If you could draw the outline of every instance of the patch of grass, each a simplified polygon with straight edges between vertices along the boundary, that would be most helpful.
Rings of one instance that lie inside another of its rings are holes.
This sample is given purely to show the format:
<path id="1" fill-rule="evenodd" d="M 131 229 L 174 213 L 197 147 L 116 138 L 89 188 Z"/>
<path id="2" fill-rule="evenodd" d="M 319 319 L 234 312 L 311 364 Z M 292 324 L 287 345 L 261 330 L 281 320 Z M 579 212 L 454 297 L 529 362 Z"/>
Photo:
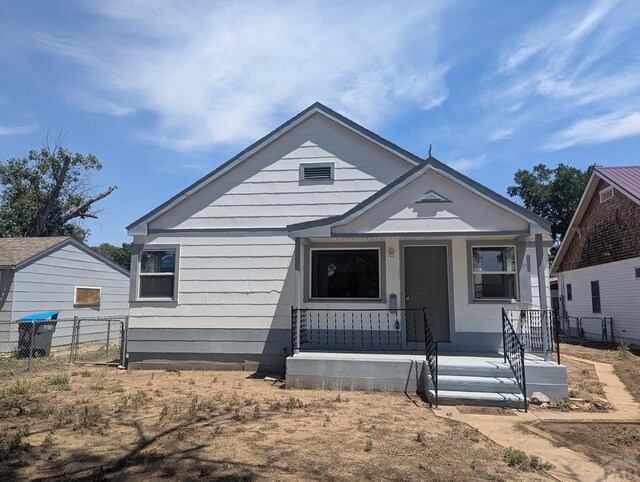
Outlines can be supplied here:
<path id="1" fill-rule="evenodd" d="M 56 409 L 52 414 L 54 427 L 59 428 L 69 424 L 73 421 L 73 416 L 75 412 L 75 405 L 71 404 L 64 404 Z"/>
<path id="2" fill-rule="evenodd" d="M 416 435 L 416 442 L 423 444 L 426 442 L 426 436 L 424 432 L 423 431 L 419 431 Z"/>
<path id="3" fill-rule="evenodd" d="M 232 420 L 237 421 L 241 423 L 245 423 L 246 421 L 247 420 L 245 415 L 241 413 L 239 409 L 237 407 L 235 410 L 234 408 L 234 413 L 231 418 Z"/>
<path id="4" fill-rule="evenodd" d="M 522 470 L 534 470 L 539 471 L 552 469 L 554 465 L 547 461 L 543 462 L 537 455 L 530 456 L 524 451 L 510 447 L 505 450 L 504 458 L 509 466 L 519 468 Z"/>
<path id="5" fill-rule="evenodd" d="M 96 427 L 101 424 L 105 420 L 98 405 L 94 405 L 92 406 L 85 404 L 79 414 L 78 423 L 74 426 L 74 430 L 87 428 Z"/>
<path id="6" fill-rule="evenodd" d="M 366 440 L 364 451 L 366 452 L 370 452 L 373 450 L 374 446 L 373 440 L 372 439 L 368 437 Z"/>
<path id="7" fill-rule="evenodd" d="M 15 430 L 0 430 L 0 460 L 4 460 L 18 452 L 26 450 L 29 446 L 23 442 L 23 438 L 27 436 L 29 432 L 29 428 L 25 426 Z"/>
<path id="8" fill-rule="evenodd" d="M 253 418 L 255 419 L 259 419 L 261 417 L 261 413 L 260 408 L 257 404 L 254 408 L 253 414 Z"/>
<path id="9" fill-rule="evenodd" d="M 131 395 L 129 399 L 129 403 L 130 407 L 135 409 L 140 408 L 146 405 L 151 399 L 145 391 L 141 390 L 137 390 L 135 394 Z"/>
<path id="10" fill-rule="evenodd" d="M 85 378 L 91 377 L 91 372 L 87 370 L 84 370 L 80 372 L 80 375 Z"/>
<path id="11" fill-rule="evenodd" d="M 563 397 L 552 401 L 553 407 L 562 410 L 570 410 L 572 405 L 572 403 L 569 397 Z"/>
<path id="12" fill-rule="evenodd" d="M 55 386 L 62 390 L 70 390 L 70 380 L 68 374 L 56 374 L 46 379 L 49 385 Z"/>
<path id="13" fill-rule="evenodd" d="M 617 355 L 619 359 L 623 360 L 627 360 L 630 356 L 631 352 L 630 349 L 630 345 L 624 342 L 621 342 L 616 348 Z"/>

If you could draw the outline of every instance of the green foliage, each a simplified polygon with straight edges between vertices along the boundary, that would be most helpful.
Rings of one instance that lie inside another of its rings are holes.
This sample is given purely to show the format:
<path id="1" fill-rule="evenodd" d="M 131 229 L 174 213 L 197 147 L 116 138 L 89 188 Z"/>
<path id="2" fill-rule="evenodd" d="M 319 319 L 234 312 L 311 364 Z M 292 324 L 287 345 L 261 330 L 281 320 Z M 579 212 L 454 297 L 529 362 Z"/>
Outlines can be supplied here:
<path id="1" fill-rule="evenodd" d="M 543 462 L 537 455 L 528 456 L 524 451 L 510 447 L 505 450 L 504 458 L 509 466 L 519 468 L 523 470 L 534 470 L 538 471 L 543 470 L 548 470 L 554 468 L 554 465 L 547 461 Z"/>
<path id="2" fill-rule="evenodd" d="M 49 377 L 47 380 L 50 385 L 56 386 L 63 390 L 70 390 L 69 378 L 67 374 L 60 374 Z"/>
<path id="3" fill-rule="evenodd" d="M 131 256 L 132 243 L 122 243 L 121 247 L 116 246 L 108 243 L 103 243 L 99 245 L 92 248 L 92 249 L 113 261 L 127 270 L 130 270 Z"/>
<path id="4" fill-rule="evenodd" d="M 373 450 L 374 446 L 373 440 L 371 438 L 367 438 L 364 450 L 366 452 L 370 452 Z"/>
<path id="5" fill-rule="evenodd" d="M 568 228 L 595 165 L 591 165 L 584 171 L 561 162 L 554 170 L 542 164 L 535 165 L 531 171 L 523 169 L 518 170 L 514 176 L 515 185 L 508 187 L 507 191 L 510 196 L 520 198 L 526 208 L 551 222 L 551 233 L 556 243 L 551 252 L 554 255 Z"/>
<path id="6" fill-rule="evenodd" d="M 46 142 L 41 148 L 31 150 L 27 157 L 11 158 L 0 162 L 0 237 L 53 236 L 71 236 L 83 241 L 89 231 L 72 221 L 80 219 L 97 218 L 97 213 L 91 209 L 95 203 L 112 192 L 115 186 L 97 195 L 92 194 L 88 182 L 90 173 L 101 169 L 102 165 L 95 156 L 72 153 L 61 145 L 61 138 L 51 147 Z"/>

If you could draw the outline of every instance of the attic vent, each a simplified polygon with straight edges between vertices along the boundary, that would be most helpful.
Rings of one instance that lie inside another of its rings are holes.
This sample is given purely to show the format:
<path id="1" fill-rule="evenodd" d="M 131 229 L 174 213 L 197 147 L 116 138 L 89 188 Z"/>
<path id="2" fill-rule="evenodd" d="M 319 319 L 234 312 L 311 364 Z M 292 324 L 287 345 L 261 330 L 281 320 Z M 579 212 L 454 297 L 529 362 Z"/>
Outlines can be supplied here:
<path id="1" fill-rule="evenodd" d="M 431 203 L 450 202 L 449 200 L 435 192 L 431 190 L 426 193 L 415 201 L 417 203 Z"/>
<path id="2" fill-rule="evenodd" d="M 334 163 L 316 163 L 314 164 L 301 164 L 300 169 L 300 180 L 304 181 L 327 180 L 333 180 L 334 168 Z"/>
<path id="3" fill-rule="evenodd" d="M 613 188 L 614 187 L 610 186 L 601 190 L 599 193 L 600 203 L 606 202 L 607 201 L 613 198 L 614 194 Z"/>

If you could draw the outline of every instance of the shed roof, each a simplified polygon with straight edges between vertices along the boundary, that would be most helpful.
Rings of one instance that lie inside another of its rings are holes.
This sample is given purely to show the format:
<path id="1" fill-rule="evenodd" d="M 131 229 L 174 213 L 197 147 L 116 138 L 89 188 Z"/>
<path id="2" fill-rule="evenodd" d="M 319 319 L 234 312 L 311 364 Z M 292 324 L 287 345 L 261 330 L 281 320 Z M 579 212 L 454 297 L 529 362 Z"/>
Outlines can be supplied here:
<path id="1" fill-rule="evenodd" d="M 68 240 L 70 237 L 26 237 L 24 238 L 0 238 L 0 266 L 15 266 L 34 257 Z"/>

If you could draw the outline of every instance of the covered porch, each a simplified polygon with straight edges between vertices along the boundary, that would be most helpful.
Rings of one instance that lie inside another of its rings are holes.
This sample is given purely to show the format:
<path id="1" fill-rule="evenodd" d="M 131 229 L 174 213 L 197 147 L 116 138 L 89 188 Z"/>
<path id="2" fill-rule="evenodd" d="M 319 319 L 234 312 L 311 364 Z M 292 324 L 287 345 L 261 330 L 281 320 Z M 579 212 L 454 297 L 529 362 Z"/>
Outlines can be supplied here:
<path id="1" fill-rule="evenodd" d="M 558 371 L 558 378 L 544 371 L 539 380 L 528 380 L 532 386 L 548 384 L 553 396 L 566 396 L 566 369 L 550 361 L 554 346 L 546 251 L 551 244 L 546 222 L 507 200 L 447 172 L 446 167 L 430 159 L 343 215 L 288 226 L 290 237 L 294 239 L 294 299 L 292 305 L 292 354 L 287 360 L 287 381 L 292 386 L 347 387 L 370 389 L 407 389 L 421 391 L 434 400 L 447 391 L 451 400 L 461 398 L 470 386 L 477 399 L 491 402 L 494 397 L 524 403 L 527 390 L 526 369 L 533 365 Z"/>

